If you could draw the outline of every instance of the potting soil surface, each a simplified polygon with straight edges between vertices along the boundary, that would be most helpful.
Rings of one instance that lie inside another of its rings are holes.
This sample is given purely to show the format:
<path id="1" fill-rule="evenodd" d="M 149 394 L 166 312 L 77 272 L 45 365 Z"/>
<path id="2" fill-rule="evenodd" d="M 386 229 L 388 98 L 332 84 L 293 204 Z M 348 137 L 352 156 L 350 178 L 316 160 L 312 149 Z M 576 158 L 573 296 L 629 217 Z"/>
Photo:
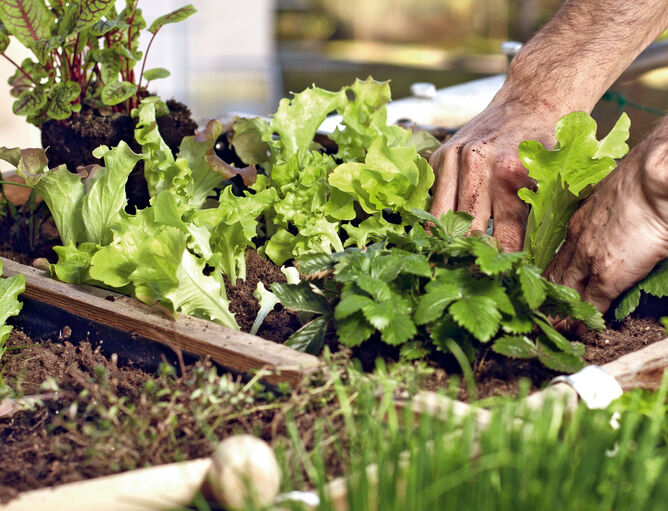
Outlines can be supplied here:
<path id="1" fill-rule="evenodd" d="M 25 396 L 40 395 L 42 403 L 30 409 L 17 409 L 9 401 L 0 402 L 0 502 L 10 499 L 19 492 L 108 474 L 143 466 L 195 458 L 210 455 L 215 438 L 222 438 L 234 432 L 250 432 L 271 441 L 285 435 L 286 408 L 294 414 L 308 445 L 313 439 L 314 424 L 320 418 L 330 421 L 334 399 L 310 403 L 311 388 L 307 383 L 288 394 L 263 391 L 252 393 L 235 402 L 227 401 L 211 410 L 192 397 L 195 390 L 202 387 L 219 392 L 226 385 L 214 378 L 204 385 L 201 378 L 213 367 L 207 360 L 186 367 L 185 374 L 170 376 L 151 374 L 131 365 L 118 368 L 114 358 L 108 359 L 86 341 L 76 343 L 56 339 L 36 343 L 21 332 L 14 331 L 8 343 L 9 349 L 2 358 L 2 379 L 13 391 Z M 586 334 L 581 340 L 586 344 L 587 363 L 601 365 L 664 338 L 664 330 L 655 318 L 627 318 L 602 332 Z M 535 361 L 507 359 L 487 349 L 473 365 L 479 397 L 517 393 L 521 379 L 528 379 L 536 389 L 556 375 Z M 259 308 L 253 293 L 259 280 L 268 287 L 271 282 L 286 280 L 278 268 L 250 250 L 247 262 L 247 279 L 235 288 L 227 287 L 232 309 L 243 331 L 249 331 Z M 285 339 L 301 325 L 296 315 L 279 307 L 267 317 L 258 335 L 276 341 Z M 458 373 L 456 364 L 443 359 L 440 365 L 432 364 L 430 374 L 421 380 L 421 387 L 431 390 L 448 388 L 448 375 Z M 367 366 L 378 355 L 388 355 L 371 347 L 366 350 L 339 355 L 360 357 Z M 466 388 L 462 383 L 459 398 L 468 399 Z"/>

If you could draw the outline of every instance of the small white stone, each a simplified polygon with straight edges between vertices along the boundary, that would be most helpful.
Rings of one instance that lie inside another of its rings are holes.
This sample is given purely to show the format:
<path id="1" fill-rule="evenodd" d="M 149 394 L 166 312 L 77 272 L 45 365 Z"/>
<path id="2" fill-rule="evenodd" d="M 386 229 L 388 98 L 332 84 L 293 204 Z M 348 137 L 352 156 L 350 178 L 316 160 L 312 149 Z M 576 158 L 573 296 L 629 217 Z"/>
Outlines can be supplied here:
<path id="1" fill-rule="evenodd" d="M 223 440 L 217 447 L 212 457 L 212 464 L 207 477 L 214 495 L 220 504 L 226 508 L 234 510 L 245 509 L 251 501 L 255 507 L 263 507 L 268 505 L 277 497 L 280 487 L 280 468 L 273 451 L 269 445 L 260 439 L 250 435 L 236 435 Z"/>

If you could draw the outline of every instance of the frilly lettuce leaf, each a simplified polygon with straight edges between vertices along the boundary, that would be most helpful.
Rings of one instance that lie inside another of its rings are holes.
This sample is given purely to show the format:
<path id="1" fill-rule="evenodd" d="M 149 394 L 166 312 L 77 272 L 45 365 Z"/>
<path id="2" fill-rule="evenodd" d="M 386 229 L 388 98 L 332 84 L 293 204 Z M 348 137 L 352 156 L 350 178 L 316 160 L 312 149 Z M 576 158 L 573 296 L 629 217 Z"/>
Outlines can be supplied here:
<path id="1" fill-rule="evenodd" d="M 5 352 L 5 343 L 13 327 L 5 324 L 9 317 L 19 314 L 23 304 L 18 300 L 18 295 L 25 291 L 25 276 L 21 274 L 6 278 L 0 278 L 0 359 Z M 0 260 L 0 276 L 3 272 L 3 266 Z"/>
<path id="2" fill-rule="evenodd" d="M 582 200 L 588 196 L 592 187 L 611 172 L 616 166 L 615 158 L 622 158 L 629 150 L 625 142 L 628 137 L 630 121 L 627 115 L 623 114 L 608 135 L 601 141 L 596 140 L 596 122 L 585 112 L 574 112 L 561 118 L 555 129 L 557 145 L 550 151 L 536 141 L 523 141 L 519 147 L 519 155 L 531 178 L 536 180 L 537 187 L 536 192 L 523 187 L 517 195 L 532 206 L 528 221 L 524 245 L 530 261 L 542 270 L 546 268 L 565 239 L 568 221 Z"/>

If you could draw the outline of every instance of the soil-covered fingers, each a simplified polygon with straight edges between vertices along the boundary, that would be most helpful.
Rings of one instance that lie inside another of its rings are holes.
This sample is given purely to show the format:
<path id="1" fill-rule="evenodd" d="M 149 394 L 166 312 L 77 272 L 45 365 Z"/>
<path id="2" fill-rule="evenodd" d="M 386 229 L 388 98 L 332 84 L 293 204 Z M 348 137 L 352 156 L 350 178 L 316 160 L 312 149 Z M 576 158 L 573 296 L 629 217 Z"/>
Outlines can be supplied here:
<path id="1" fill-rule="evenodd" d="M 486 232 L 491 215 L 490 178 L 492 164 L 485 141 L 476 141 L 464 145 L 459 153 L 459 169 L 460 167 L 456 209 L 471 214 L 474 218 L 471 229 Z"/>
<path id="2" fill-rule="evenodd" d="M 492 200 L 492 215 L 494 219 L 493 235 L 498 239 L 502 247 L 507 251 L 518 251 L 522 250 L 528 215 L 530 210 L 529 205 L 520 199 L 517 194 L 518 190 L 525 187 L 533 188 L 534 184 L 523 165 L 515 155 L 507 153 L 497 159 L 493 172 L 492 189 L 494 193 Z"/>
<path id="3" fill-rule="evenodd" d="M 430 211 L 434 216 L 438 217 L 450 210 L 455 210 L 458 184 L 458 173 L 459 169 L 458 162 L 458 146 L 453 144 L 445 144 L 434 153 L 430 159 L 430 164 L 434 170 L 436 181 L 433 194 L 433 198 Z"/>

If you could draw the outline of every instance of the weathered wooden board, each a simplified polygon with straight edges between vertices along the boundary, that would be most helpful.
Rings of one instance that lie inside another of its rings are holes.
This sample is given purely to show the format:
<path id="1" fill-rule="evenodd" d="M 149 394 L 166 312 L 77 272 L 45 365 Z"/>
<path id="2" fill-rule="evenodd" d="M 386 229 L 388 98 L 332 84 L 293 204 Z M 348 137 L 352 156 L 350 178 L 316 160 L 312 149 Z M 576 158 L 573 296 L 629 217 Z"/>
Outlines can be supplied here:
<path id="1" fill-rule="evenodd" d="M 210 458 L 202 458 L 194 460 L 157 466 L 89 480 L 66 484 L 60 486 L 25 492 L 5 505 L 0 505 L 0 511 L 92 511 L 151 511 L 173 509 L 188 505 L 201 487 L 211 463 Z"/>
<path id="2" fill-rule="evenodd" d="M 72 285 L 57 281 L 49 277 L 42 271 L 1 257 L 5 277 L 21 274 L 26 275 L 26 289 L 24 296 L 56 307 L 68 313 L 111 328 L 162 343 L 172 348 L 198 355 L 204 355 L 226 367 L 242 372 L 263 368 L 267 368 L 277 373 L 265 378 L 272 383 L 284 382 L 298 383 L 305 373 L 313 370 L 321 364 L 317 357 L 297 351 L 282 345 L 208 321 L 182 315 L 174 319 L 131 298 L 109 291 L 89 286 Z"/>

